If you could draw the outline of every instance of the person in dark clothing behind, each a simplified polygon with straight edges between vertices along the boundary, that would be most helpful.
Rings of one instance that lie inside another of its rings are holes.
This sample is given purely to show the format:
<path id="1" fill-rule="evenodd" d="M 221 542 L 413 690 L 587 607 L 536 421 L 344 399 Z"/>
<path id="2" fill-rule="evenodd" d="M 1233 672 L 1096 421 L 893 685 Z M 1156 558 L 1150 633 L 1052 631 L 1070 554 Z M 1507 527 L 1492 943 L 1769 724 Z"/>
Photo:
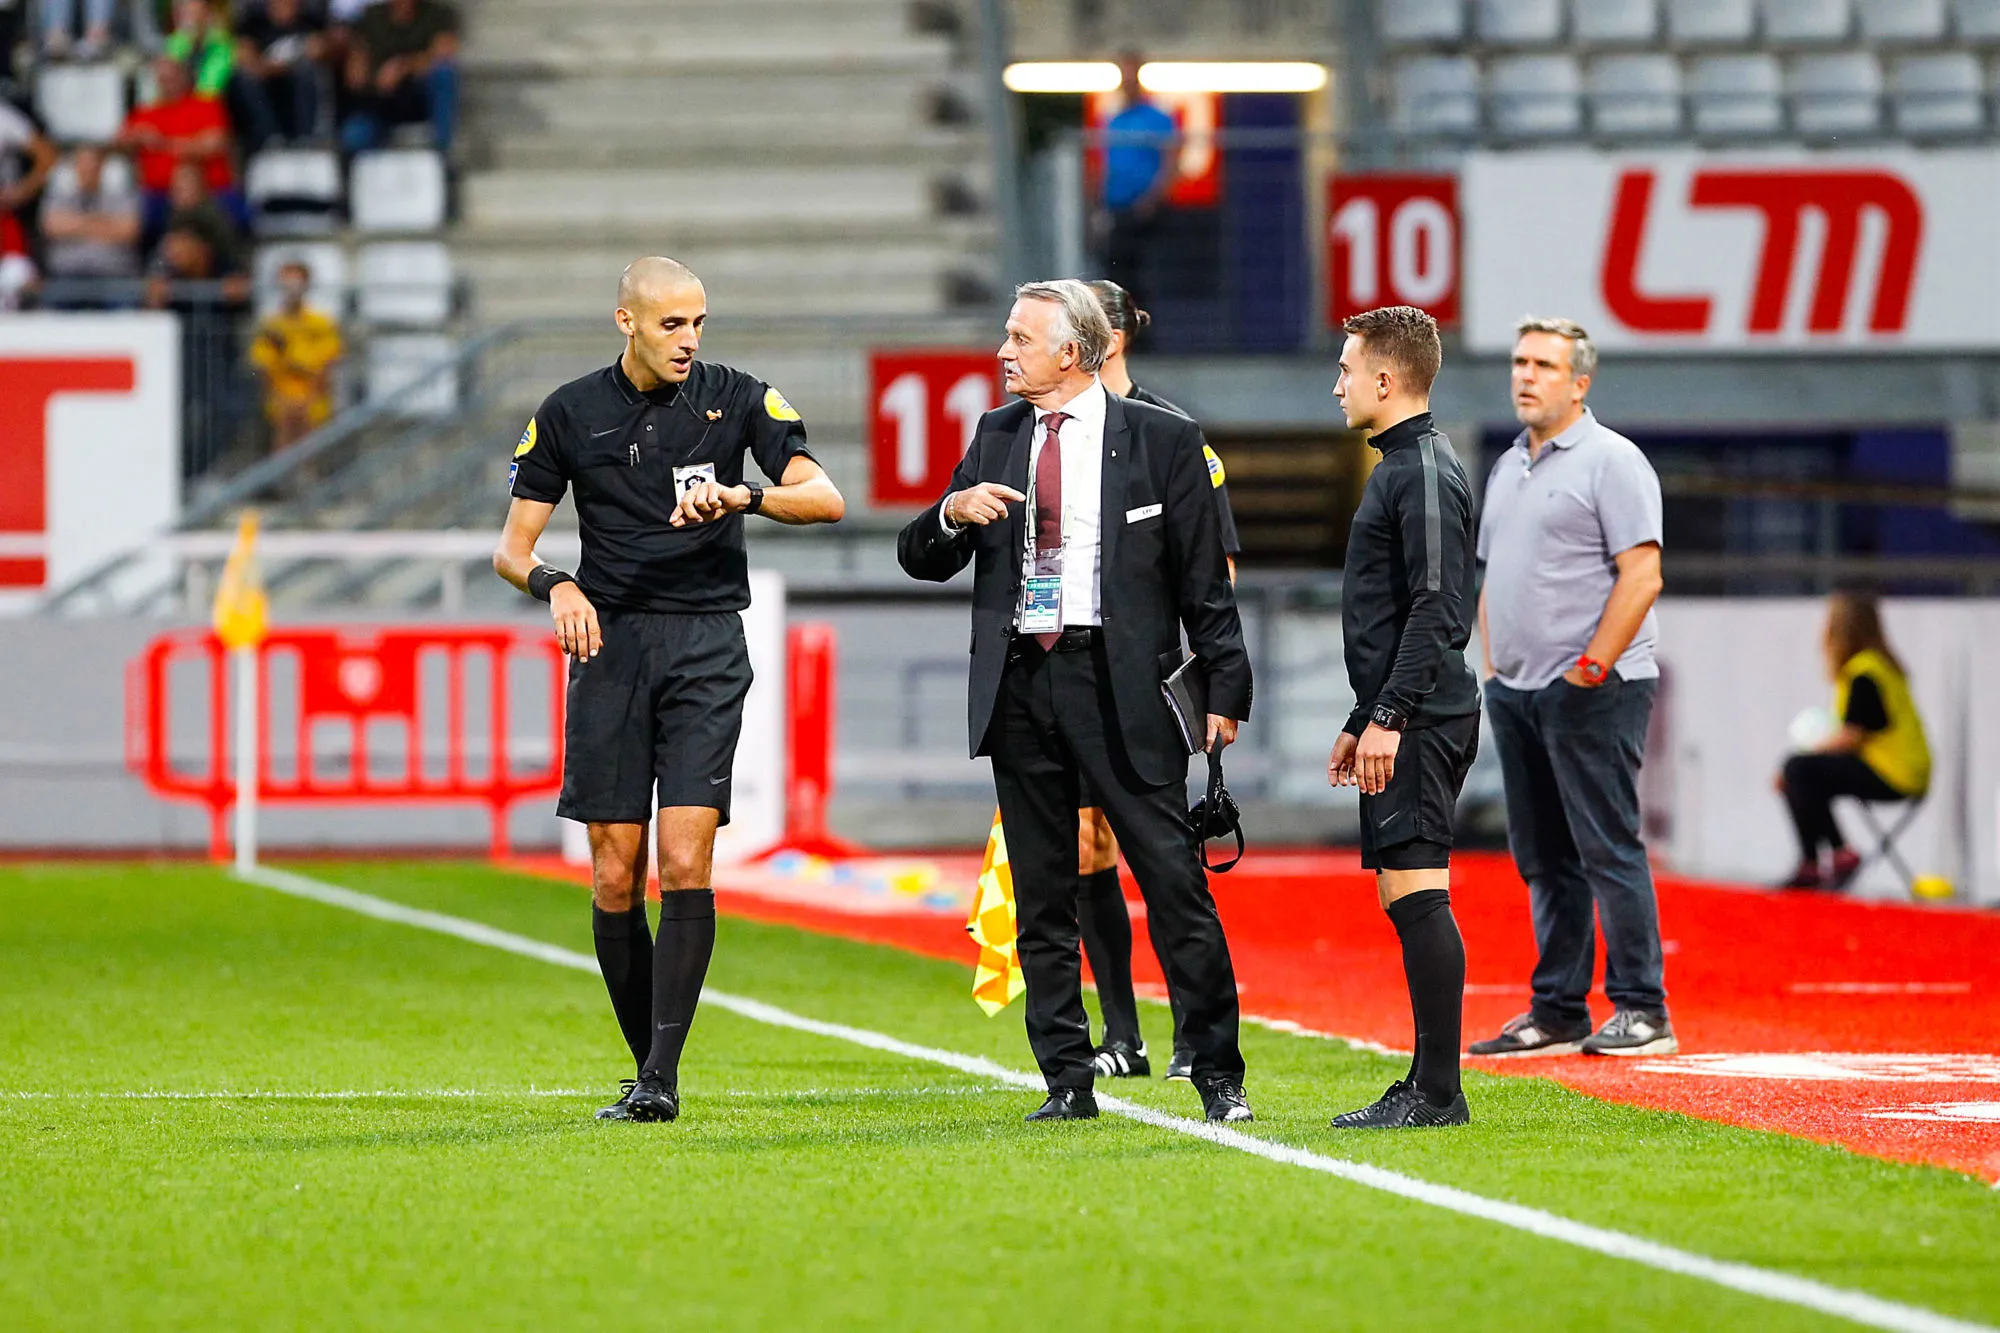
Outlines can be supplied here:
<path id="1" fill-rule="evenodd" d="M 1932 767 L 1927 740 L 1903 667 L 1887 643 L 1876 599 L 1863 591 L 1838 591 L 1831 596 L 1823 642 L 1828 673 L 1835 685 L 1834 731 L 1811 750 L 1789 756 L 1775 783 L 1788 804 L 1801 849 L 1801 862 L 1782 888 L 1844 890 L 1859 868 L 1862 858 L 1847 845 L 1830 809 L 1833 797 L 1848 796 L 1867 802 L 1897 802 L 1921 799 L 1927 792 Z M 1830 851 L 1830 866 L 1822 868 L 1821 849 Z"/>
<path id="2" fill-rule="evenodd" d="M 243 82 L 244 95 L 261 101 L 276 133 L 293 140 L 310 140 L 319 136 L 328 87 L 326 19 L 317 4 L 310 11 L 303 0 L 266 0 L 238 17 L 235 24 L 237 78 Z"/>
<path id="3" fill-rule="evenodd" d="M 393 125 L 429 121 L 437 151 L 449 154 L 455 135 L 458 110 L 457 60 L 460 26 L 457 9 L 445 0 L 378 0 L 364 11 L 348 37 L 346 84 L 352 107 L 341 129 L 342 148 L 352 154 L 380 147 Z"/>
<path id="4" fill-rule="evenodd" d="M 1346 663 L 1357 703 L 1331 753 L 1328 777 L 1333 786 L 1359 786 L 1363 866 L 1376 872 L 1379 899 L 1399 935 L 1416 1031 L 1411 1070 L 1372 1105 L 1333 1118 L 1334 1128 L 1411 1128 L 1467 1124 L 1470 1117 L 1458 1074 L 1466 954 L 1448 899 L 1455 804 L 1477 750 L 1480 705 L 1476 678 L 1463 657 L 1474 616 L 1474 521 L 1470 485 L 1447 439 L 1432 423 L 1427 396 L 1442 359 L 1433 317 L 1410 306 L 1365 311 L 1347 320 L 1336 391 L 1350 428 L 1367 431 L 1383 457 L 1368 479 L 1349 534 L 1342 601 Z"/>

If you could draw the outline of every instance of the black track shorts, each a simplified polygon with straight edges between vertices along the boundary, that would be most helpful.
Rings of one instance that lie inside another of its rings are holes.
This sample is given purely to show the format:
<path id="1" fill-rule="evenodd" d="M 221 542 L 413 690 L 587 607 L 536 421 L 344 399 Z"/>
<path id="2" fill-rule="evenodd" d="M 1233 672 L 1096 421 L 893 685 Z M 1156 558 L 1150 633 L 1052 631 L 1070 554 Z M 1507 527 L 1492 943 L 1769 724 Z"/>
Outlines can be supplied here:
<path id="1" fill-rule="evenodd" d="M 660 807 L 692 806 L 718 809 L 722 825 L 729 822 L 733 764 L 753 670 L 739 613 L 656 613 L 616 610 L 599 614 L 603 648 L 590 662 L 569 662 L 564 778 L 557 814 L 581 822 L 648 823 L 656 785 Z"/>
<path id="2" fill-rule="evenodd" d="M 1360 796 L 1360 830 L 1363 867 L 1370 870 L 1442 869 L 1448 866 L 1453 840 L 1454 814 L 1459 795 L 1478 751 L 1479 714 L 1473 713 L 1404 732 L 1392 777 L 1382 794 Z"/>

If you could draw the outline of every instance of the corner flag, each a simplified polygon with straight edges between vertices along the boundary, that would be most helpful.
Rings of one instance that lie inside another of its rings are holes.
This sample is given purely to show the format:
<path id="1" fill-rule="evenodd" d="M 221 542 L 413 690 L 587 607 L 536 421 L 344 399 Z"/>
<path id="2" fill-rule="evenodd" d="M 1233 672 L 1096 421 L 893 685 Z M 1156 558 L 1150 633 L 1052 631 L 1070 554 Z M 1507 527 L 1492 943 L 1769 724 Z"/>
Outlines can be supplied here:
<path id="1" fill-rule="evenodd" d="M 256 648 L 264 640 L 268 623 L 268 601 L 254 554 L 260 523 L 256 511 L 248 511 L 241 518 L 235 542 L 222 573 L 213 607 L 213 628 L 227 649 Z"/>
<path id="2" fill-rule="evenodd" d="M 997 1015 L 1025 990 L 1016 950 L 1016 913 L 1013 886 L 1003 828 L 996 810 L 966 929 L 980 948 L 972 989 L 973 998 L 989 1016 Z"/>

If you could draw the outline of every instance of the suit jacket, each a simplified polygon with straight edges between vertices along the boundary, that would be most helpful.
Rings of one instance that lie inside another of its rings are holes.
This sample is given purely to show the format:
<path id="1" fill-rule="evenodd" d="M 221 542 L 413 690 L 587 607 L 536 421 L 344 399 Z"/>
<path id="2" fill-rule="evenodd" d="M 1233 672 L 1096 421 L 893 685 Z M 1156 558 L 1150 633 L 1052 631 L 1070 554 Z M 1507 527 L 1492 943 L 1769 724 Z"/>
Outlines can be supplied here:
<path id="1" fill-rule="evenodd" d="M 1117 728 L 1140 779 L 1160 785 L 1185 780 L 1187 755 L 1160 689 L 1162 655 L 1180 652 L 1182 631 L 1207 676 L 1209 712 L 1239 720 L 1249 718 L 1253 682 L 1220 534 L 1203 437 L 1193 420 L 1161 409 L 1107 394 L 1101 500 L 1101 611 L 1115 713 L 1106 723 Z M 969 713 L 970 753 L 991 754 L 989 731 L 1018 607 L 1025 537 L 1025 503 L 1011 503 L 1005 520 L 951 534 L 941 525 L 942 496 L 898 535 L 898 562 L 913 577 L 942 583 L 974 564 Z M 1025 400 L 1017 400 L 984 415 L 946 494 L 990 480 L 1026 494 L 1035 412 Z"/>

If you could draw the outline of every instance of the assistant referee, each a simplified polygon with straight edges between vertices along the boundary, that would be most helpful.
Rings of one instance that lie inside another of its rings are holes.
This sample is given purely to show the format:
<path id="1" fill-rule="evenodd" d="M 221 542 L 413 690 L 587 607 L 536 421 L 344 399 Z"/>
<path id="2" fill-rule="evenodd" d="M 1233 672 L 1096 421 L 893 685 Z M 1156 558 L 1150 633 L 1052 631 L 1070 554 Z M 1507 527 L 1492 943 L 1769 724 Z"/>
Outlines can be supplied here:
<path id="1" fill-rule="evenodd" d="M 515 448 L 509 479 L 512 501 L 493 567 L 507 582 L 549 604 L 558 641 L 570 656 L 564 782 L 556 813 L 587 824 L 592 857 L 593 930 L 600 967 L 638 1074 L 598 1119 L 669 1122 L 679 1114 L 678 1065 L 716 939 L 711 859 L 717 828 L 728 821 L 733 761 L 752 672 L 739 613 L 751 604 L 743 517 L 756 514 L 794 525 L 839 521 L 843 498 L 807 450 L 805 426 L 781 393 L 748 373 L 695 359 L 708 313 L 704 287 L 689 269 L 670 258 L 646 257 L 629 264 L 621 277 L 615 320 L 627 343 L 617 362 L 556 389 L 533 415 Z M 573 488 L 583 556 L 575 574 L 542 563 L 533 550 L 558 502 Z M 661 906 L 657 939 L 649 932 L 645 906 L 647 825 L 657 787 Z M 776 485 L 768 489 L 744 479 L 746 452 Z"/>

